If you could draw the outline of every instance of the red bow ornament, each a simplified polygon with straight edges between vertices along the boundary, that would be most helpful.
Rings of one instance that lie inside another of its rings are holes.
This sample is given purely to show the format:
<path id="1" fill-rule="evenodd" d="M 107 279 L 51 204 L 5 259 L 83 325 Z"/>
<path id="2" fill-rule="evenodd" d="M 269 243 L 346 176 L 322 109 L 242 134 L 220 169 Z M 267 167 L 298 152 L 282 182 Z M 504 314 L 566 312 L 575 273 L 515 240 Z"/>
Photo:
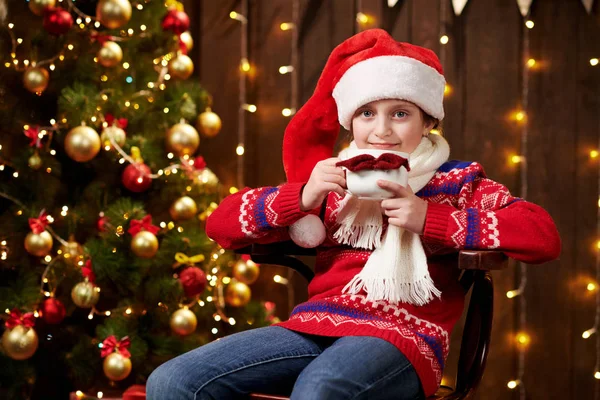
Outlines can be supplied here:
<path id="1" fill-rule="evenodd" d="M 29 218 L 28 222 L 31 229 L 33 233 L 38 234 L 40 234 L 45 231 L 46 228 L 49 223 L 47 214 L 46 214 L 44 210 L 43 209 L 38 218 Z"/>
<path id="2" fill-rule="evenodd" d="M 128 125 L 128 120 L 125 118 L 120 118 L 116 119 L 112 114 L 108 113 L 107 113 L 104 118 L 108 125 L 109 126 L 115 125 L 120 128 L 124 130 L 126 130 L 126 129 Z"/>
<path id="3" fill-rule="evenodd" d="M 181 38 L 181 35 L 179 35 L 178 38 L 178 42 L 179 52 L 180 50 L 181 54 L 186 55 L 188 54 L 188 49 L 185 43 Z"/>
<path id="4" fill-rule="evenodd" d="M 94 283 L 95 283 L 95 275 L 92 268 L 92 264 L 91 260 L 88 259 L 85 264 L 85 265 L 82 269 L 82 274 L 84 278 L 87 278 L 89 282 Z"/>
<path id="5" fill-rule="evenodd" d="M 35 319 L 34 314 L 30 312 L 28 313 L 22 314 L 21 311 L 15 308 L 10 313 L 10 317 L 5 323 L 5 327 L 8 329 L 12 329 L 17 326 L 21 325 L 27 328 L 32 328 L 35 323 Z"/>
<path id="6" fill-rule="evenodd" d="M 101 357 L 103 358 L 109 355 L 115 351 L 115 350 L 123 356 L 123 357 L 130 358 L 131 356 L 130 352 L 127 350 L 130 345 L 130 340 L 128 336 L 123 337 L 119 342 L 113 334 L 104 340 L 101 352 Z"/>
<path id="7" fill-rule="evenodd" d="M 108 41 L 110 41 L 114 40 L 114 37 L 110 35 L 105 35 L 98 33 L 92 33 L 91 36 L 92 41 L 97 41 L 102 45 Z"/>
<path id="8" fill-rule="evenodd" d="M 151 232 L 152 234 L 156 234 L 160 229 L 159 227 L 152 225 L 152 218 L 150 214 L 144 217 L 143 219 L 139 220 L 132 220 L 129 227 L 128 231 L 133 237 L 138 233 L 143 230 Z"/>
<path id="9" fill-rule="evenodd" d="M 384 153 L 377 158 L 368 154 L 362 154 L 357 156 L 337 163 L 336 166 L 344 167 L 353 172 L 356 172 L 364 170 L 390 170 L 397 169 L 403 166 L 410 172 L 409 162 L 406 158 L 390 153 Z"/>
<path id="10" fill-rule="evenodd" d="M 40 127 L 36 125 L 37 126 L 32 126 L 25 130 L 24 129 L 24 134 L 28 139 L 29 137 L 30 141 L 29 145 L 30 147 L 34 147 L 41 148 L 42 146 L 41 142 L 41 138 L 39 137 Z"/>

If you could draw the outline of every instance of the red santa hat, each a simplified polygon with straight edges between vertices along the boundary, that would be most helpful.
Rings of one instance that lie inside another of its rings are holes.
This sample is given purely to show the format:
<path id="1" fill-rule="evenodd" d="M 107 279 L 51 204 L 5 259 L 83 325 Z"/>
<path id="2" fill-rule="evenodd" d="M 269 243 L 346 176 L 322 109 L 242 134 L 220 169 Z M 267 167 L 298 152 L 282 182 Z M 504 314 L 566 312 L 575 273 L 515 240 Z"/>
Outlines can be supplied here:
<path id="1" fill-rule="evenodd" d="M 335 143 L 341 126 L 349 130 L 354 113 L 360 107 L 372 101 L 383 99 L 401 99 L 414 103 L 431 116 L 439 120 L 444 118 L 443 101 L 445 82 L 440 62 L 434 51 L 410 44 L 396 41 L 383 29 L 370 29 L 362 32 L 344 41 L 333 50 L 325 66 L 313 95 L 295 115 L 288 125 L 284 135 L 283 148 L 283 162 L 288 182 L 306 182 L 317 162 L 332 156 Z"/>

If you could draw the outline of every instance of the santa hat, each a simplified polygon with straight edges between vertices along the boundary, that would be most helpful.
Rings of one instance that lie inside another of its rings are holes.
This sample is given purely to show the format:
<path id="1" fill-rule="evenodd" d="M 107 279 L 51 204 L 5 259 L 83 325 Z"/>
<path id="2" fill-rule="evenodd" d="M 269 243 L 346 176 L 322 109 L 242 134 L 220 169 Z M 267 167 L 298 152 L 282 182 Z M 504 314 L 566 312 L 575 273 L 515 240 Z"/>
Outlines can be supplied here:
<path id="1" fill-rule="evenodd" d="M 414 103 L 431 116 L 439 120 L 444 118 L 443 103 L 445 81 L 440 61 L 433 51 L 407 43 L 397 42 L 383 29 L 370 29 L 362 32 L 344 41 L 333 50 L 325 66 L 313 95 L 295 115 L 288 125 L 284 135 L 283 148 L 283 162 L 288 182 L 306 182 L 317 162 L 332 157 L 334 146 L 341 126 L 350 130 L 352 117 L 358 108 L 372 101 L 383 99 L 401 99 Z"/>

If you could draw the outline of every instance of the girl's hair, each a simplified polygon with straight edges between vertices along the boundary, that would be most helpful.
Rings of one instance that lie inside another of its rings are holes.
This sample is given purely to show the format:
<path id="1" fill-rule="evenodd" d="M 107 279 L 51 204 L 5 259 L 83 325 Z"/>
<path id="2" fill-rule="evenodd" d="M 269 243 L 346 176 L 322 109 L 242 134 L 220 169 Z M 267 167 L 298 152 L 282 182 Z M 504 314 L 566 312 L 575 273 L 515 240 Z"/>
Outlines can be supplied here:
<path id="1" fill-rule="evenodd" d="M 431 116 L 424 111 L 420 108 L 419 108 L 421 111 L 424 124 L 429 125 L 427 124 L 431 124 L 433 125 L 432 129 L 437 129 L 441 131 L 441 121 Z"/>

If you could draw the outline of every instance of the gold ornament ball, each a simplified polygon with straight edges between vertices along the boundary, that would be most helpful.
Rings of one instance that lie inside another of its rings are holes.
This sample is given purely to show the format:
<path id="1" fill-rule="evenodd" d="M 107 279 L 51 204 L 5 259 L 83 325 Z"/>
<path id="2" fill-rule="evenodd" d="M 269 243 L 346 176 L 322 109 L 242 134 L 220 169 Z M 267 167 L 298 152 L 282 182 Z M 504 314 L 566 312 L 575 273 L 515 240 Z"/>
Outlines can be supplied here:
<path id="1" fill-rule="evenodd" d="M 120 63 L 123 57 L 123 53 L 121 47 L 117 43 L 110 41 L 106 41 L 99 50 L 97 54 L 98 62 L 103 66 L 109 68 L 113 67 Z"/>
<path id="2" fill-rule="evenodd" d="M 74 128 L 69 131 L 65 139 L 65 143 L 64 144 L 65 150 L 69 157 L 78 162 L 87 162 L 94 158 L 99 152 L 101 145 L 100 137 L 96 131 L 90 127 L 82 125 Z"/>
<path id="3" fill-rule="evenodd" d="M 239 260 L 234 266 L 233 271 L 233 275 L 235 279 L 245 284 L 249 285 L 255 282 L 258 278 L 260 270 L 257 264 L 251 261 L 251 260 L 247 262 L 243 260 Z"/>
<path id="4" fill-rule="evenodd" d="M 173 126 L 167 131 L 166 144 L 168 151 L 172 152 L 179 157 L 195 153 L 199 146 L 200 140 L 199 134 L 194 127 L 186 123 L 178 123 Z"/>
<path id="5" fill-rule="evenodd" d="M 53 241 L 52 237 L 49 232 L 43 231 L 42 233 L 38 234 L 31 232 L 27 235 L 25 239 L 24 244 L 26 251 L 32 255 L 39 257 L 47 255 L 51 250 L 53 245 Z"/>
<path id="6" fill-rule="evenodd" d="M 197 127 L 199 131 L 203 134 L 208 137 L 213 137 L 217 135 L 220 131 L 222 126 L 222 122 L 220 118 L 216 113 L 212 112 L 209 107 L 207 110 L 199 115 L 197 121 Z"/>
<path id="7" fill-rule="evenodd" d="M 178 79 L 184 80 L 188 78 L 192 75 L 194 68 L 193 62 L 188 56 L 183 54 L 179 54 L 178 56 L 170 61 L 168 68 L 170 75 Z"/>
<path id="8" fill-rule="evenodd" d="M 197 326 L 197 319 L 195 314 L 190 310 L 186 308 L 182 308 L 172 313 L 170 320 L 170 326 L 172 331 L 176 334 L 183 336 L 189 335 L 195 331 Z"/>
<path id="9" fill-rule="evenodd" d="M 188 51 L 192 50 L 194 42 L 193 43 L 193 39 L 189 31 L 184 31 L 180 36 L 180 40 L 183 42 L 185 46 Z"/>
<path id="10" fill-rule="evenodd" d="M 97 304 L 100 295 L 99 288 L 92 283 L 86 280 L 86 281 L 81 282 L 74 286 L 71 292 L 71 297 L 76 306 L 83 308 L 90 308 Z"/>
<path id="11" fill-rule="evenodd" d="M 197 176 L 197 184 L 204 188 L 215 189 L 219 181 L 216 175 L 208 168 L 204 168 Z"/>
<path id="12" fill-rule="evenodd" d="M 34 170 L 37 170 L 41 168 L 42 166 L 42 160 L 38 153 L 34 153 L 28 160 L 28 166 Z"/>
<path id="13" fill-rule="evenodd" d="M 130 375 L 132 368 L 132 364 L 130 359 L 121 355 L 121 354 L 117 352 L 113 352 L 107 356 L 104 360 L 103 365 L 103 369 L 105 376 L 109 379 L 113 381 L 120 381 L 126 379 Z"/>
<path id="14" fill-rule="evenodd" d="M 100 0 L 97 5 L 96 12 L 96 17 L 101 24 L 110 29 L 116 29 L 126 24 L 130 20 L 132 12 L 132 7 L 128 0 Z"/>
<path id="15" fill-rule="evenodd" d="M 126 141 L 126 132 L 118 126 L 109 126 L 103 129 L 100 139 L 102 144 L 104 148 L 109 150 L 113 148 L 110 140 L 112 138 L 115 143 L 120 147 L 123 147 Z"/>
<path id="16" fill-rule="evenodd" d="M 45 8 L 51 8 L 55 6 L 56 0 L 29 0 L 29 7 L 30 9 L 35 15 L 42 16 L 44 12 Z"/>
<path id="17" fill-rule="evenodd" d="M 27 69 L 24 73 L 23 78 L 23 84 L 27 90 L 33 93 L 40 93 L 44 91 L 47 87 L 49 82 L 49 74 L 47 70 L 43 68 L 39 67 L 32 67 Z"/>
<path id="18" fill-rule="evenodd" d="M 79 262 L 83 260 L 83 256 L 84 252 L 83 247 L 77 242 L 74 239 L 70 238 L 68 242 L 60 247 L 60 251 L 65 261 L 69 265 L 74 266 L 78 265 Z"/>
<path id="19" fill-rule="evenodd" d="M 35 352 L 39 343 L 37 334 L 33 328 L 29 328 L 19 325 L 11 329 L 7 329 L 2 336 L 2 346 L 6 354 L 11 358 L 15 360 L 24 360 L 30 358 Z"/>
<path id="20" fill-rule="evenodd" d="M 187 196 L 183 196 L 176 200 L 171 206 L 169 210 L 171 216 L 174 220 L 179 221 L 184 220 L 188 220 L 194 217 L 197 212 L 197 206 L 195 201 L 191 197 Z"/>
<path id="21" fill-rule="evenodd" d="M 158 240 L 154 234 L 148 231 L 140 231 L 132 238 L 131 245 L 131 249 L 135 255 L 141 258 L 152 258 L 157 252 L 159 248 Z"/>
<path id="22" fill-rule="evenodd" d="M 232 282 L 227 286 L 225 298 L 228 305 L 235 307 L 239 307 L 244 306 L 250 301 L 251 297 L 251 291 L 249 287 L 244 283 L 240 282 Z"/>

